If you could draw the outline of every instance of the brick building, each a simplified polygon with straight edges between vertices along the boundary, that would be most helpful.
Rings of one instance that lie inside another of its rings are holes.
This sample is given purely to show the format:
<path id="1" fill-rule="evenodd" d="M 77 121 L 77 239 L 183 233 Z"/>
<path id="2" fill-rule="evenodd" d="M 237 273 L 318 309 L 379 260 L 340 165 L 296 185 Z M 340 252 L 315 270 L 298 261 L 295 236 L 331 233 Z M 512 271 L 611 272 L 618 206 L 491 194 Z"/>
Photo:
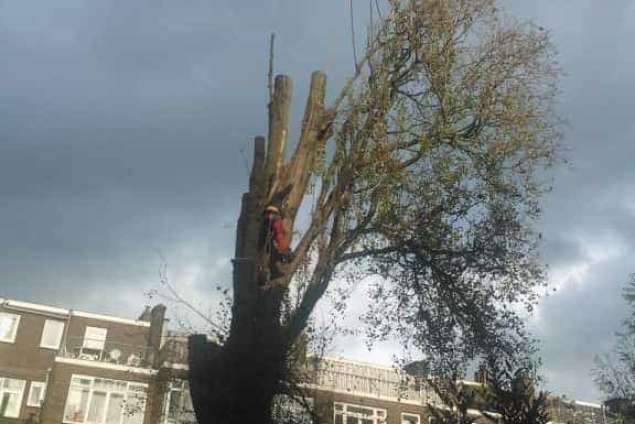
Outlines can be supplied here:
<path id="1" fill-rule="evenodd" d="M 327 418 L 326 422 L 337 424 L 432 424 L 437 420 L 430 407 L 440 410 L 447 409 L 435 391 L 427 384 L 421 383 L 404 371 L 390 367 L 339 358 L 322 358 L 317 366 L 310 383 L 305 385 L 311 402 L 319 416 Z M 556 396 L 550 396 L 548 400 L 552 424 L 607 424 L 607 418 L 604 407 L 600 404 L 566 399 Z M 495 424 L 498 414 L 488 409 L 478 395 L 473 398 L 474 406 L 466 411 L 472 423 L 485 424 Z M 482 382 L 472 381 L 460 381 L 464 391 L 481 392 L 486 389 Z M 482 376 L 475 376 L 475 380 L 481 380 Z"/>
<path id="2" fill-rule="evenodd" d="M 167 331 L 164 308 L 161 304 L 145 311 L 136 320 L 96 314 L 13 300 L 0 299 L 0 423 L 39 422 L 43 424 L 186 424 L 194 422 L 187 382 L 186 335 Z M 323 358 L 318 361 L 307 361 L 308 379 L 305 385 L 306 400 L 325 423 L 342 424 L 433 424 L 435 419 L 428 405 L 443 408 L 443 404 L 433 390 L 424 384 L 417 384 L 404 372 L 391 367 L 337 358 Z M 604 410 L 600 405 L 566 400 L 554 397 L 550 399 L 553 422 L 571 424 L 605 424 Z M 474 422 L 489 422 L 478 409 L 467 410 Z M 290 408 L 303 412 L 299 405 L 288 403 L 289 408 L 277 410 L 277 415 Z M 466 386 L 480 387 L 477 382 L 462 382 Z"/>
<path id="3" fill-rule="evenodd" d="M 74 423 L 146 424 L 170 422 L 170 402 L 176 403 L 184 387 L 182 366 L 164 361 L 165 321 L 165 307 L 160 305 L 146 311 L 136 320 L 84 312 L 0 298 L 0 423 L 40 422 L 45 424 Z"/>

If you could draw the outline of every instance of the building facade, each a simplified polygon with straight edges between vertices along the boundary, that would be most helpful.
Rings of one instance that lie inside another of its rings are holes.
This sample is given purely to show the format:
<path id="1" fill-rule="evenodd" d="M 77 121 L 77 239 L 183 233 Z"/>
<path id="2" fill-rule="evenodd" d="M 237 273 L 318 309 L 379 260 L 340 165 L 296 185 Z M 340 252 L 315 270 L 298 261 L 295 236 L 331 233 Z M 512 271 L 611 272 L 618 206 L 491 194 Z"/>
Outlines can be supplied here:
<path id="1" fill-rule="evenodd" d="M 167 368 L 162 362 L 162 345 L 165 340 L 165 308 L 161 305 L 146 311 L 137 320 L 70 310 L 44 305 L 4 299 L 0 299 L 0 423 L 38 422 L 48 424 L 73 423 L 150 424 L 168 422 L 168 407 L 172 386 L 183 386 L 178 370 L 170 364 Z"/>
<path id="2" fill-rule="evenodd" d="M 138 319 L 128 319 L 0 298 L 0 423 L 87 424 L 195 424 L 187 381 L 187 336 L 167 330 L 164 305 L 145 310 Z M 311 421 L 304 408 L 309 405 L 321 422 L 336 424 L 434 424 L 436 417 L 431 408 L 444 408 L 443 402 L 429 386 L 415 383 L 404 371 L 391 367 L 337 358 L 321 358 L 307 361 L 307 379 L 302 388 L 305 393 L 303 406 L 281 397 L 274 412 L 283 422 L 284 414 L 290 411 Z M 551 397 L 552 422 L 567 424 L 607 424 L 602 405 L 566 400 Z M 489 422 L 477 408 L 467 411 L 473 423 Z M 462 382 L 466 385 L 479 386 L 478 382 Z"/>
<path id="3" fill-rule="evenodd" d="M 439 420 L 439 413 L 449 409 L 437 394 L 429 385 L 419 382 L 405 371 L 390 367 L 339 358 L 321 358 L 309 383 L 305 385 L 310 401 L 319 417 L 326 423 L 344 424 L 433 424 Z M 551 422 L 555 424 L 607 424 L 607 415 L 603 405 L 595 403 L 570 400 L 551 395 L 548 400 Z M 467 415 L 470 421 L 477 424 L 495 424 L 499 415 L 494 411 L 488 411 L 486 405 L 479 401 L 476 396 L 473 408 L 467 408 Z M 464 390 L 481 391 L 486 390 L 484 383 L 476 381 L 461 381 Z"/>

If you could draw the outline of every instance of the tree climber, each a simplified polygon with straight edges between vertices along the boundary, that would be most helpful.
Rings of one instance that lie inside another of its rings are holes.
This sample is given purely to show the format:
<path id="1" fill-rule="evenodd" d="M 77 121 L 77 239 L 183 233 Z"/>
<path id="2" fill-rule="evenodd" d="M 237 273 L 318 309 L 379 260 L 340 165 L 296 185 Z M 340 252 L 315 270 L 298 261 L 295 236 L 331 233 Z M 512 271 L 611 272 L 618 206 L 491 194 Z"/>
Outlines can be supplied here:
<path id="1" fill-rule="evenodd" d="M 279 278 L 284 275 L 279 265 L 281 263 L 288 263 L 293 259 L 293 255 L 290 249 L 289 241 L 280 210 L 277 206 L 269 205 L 264 212 L 264 238 L 265 248 L 269 252 L 271 279 Z"/>

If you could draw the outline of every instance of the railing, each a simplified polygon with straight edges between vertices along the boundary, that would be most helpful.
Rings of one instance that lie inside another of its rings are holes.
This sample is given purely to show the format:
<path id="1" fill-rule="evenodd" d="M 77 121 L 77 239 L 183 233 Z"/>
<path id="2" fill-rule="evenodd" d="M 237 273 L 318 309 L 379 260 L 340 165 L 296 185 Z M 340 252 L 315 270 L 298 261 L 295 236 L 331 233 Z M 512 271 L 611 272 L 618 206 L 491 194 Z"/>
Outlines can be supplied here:
<path id="1" fill-rule="evenodd" d="M 431 387 L 423 381 L 418 383 L 404 372 L 399 372 L 394 368 L 370 365 L 358 362 L 332 358 L 308 358 L 304 374 L 306 383 L 316 389 L 341 391 L 360 394 L 388 399 L 413 401 L 425 404 L 442 404 L 441 400 Z M 176 334 L 169 334 L 161 350 L 161 363 L 187 364 L 187 337 Z"/>
<path id="2" fill-rule="evenodd" d="M 593 404 L 572 400 L 567 400 L 555 397 L 550 399 L 550 405 L 549 409 L 552 421 L 558 423 L 583 424 L 603 424 L 607 422 L 606 413 L 602 405 L 597 404 Z"/>
<path id="3" fill-rule="evenodd" d="M 151 350 L 148 346 L 142 345 L 135 345 L 109 341 L 97 340 L 88 340 L 84 338 L 69 338 L 58 354 L 60 357 L 75 359 L 94 361 L 104 363 L 134 367 L 150 368 L 152 364 L 148 360 L 150 356 Z"/>
<path id="4" fill-rule="evenodd" d="M 413 378 L 393 368 L 377 366 L 350 361 L 331 358 L 322 358 L 321 360 L 308 360 L 308 380 L 310 385 L 318 389 L 342 391 L 389 399 L 414 401 L 425 404 L 440 404 L 441 400 L 431 387 L 423 382 L 417 384 Z"/>

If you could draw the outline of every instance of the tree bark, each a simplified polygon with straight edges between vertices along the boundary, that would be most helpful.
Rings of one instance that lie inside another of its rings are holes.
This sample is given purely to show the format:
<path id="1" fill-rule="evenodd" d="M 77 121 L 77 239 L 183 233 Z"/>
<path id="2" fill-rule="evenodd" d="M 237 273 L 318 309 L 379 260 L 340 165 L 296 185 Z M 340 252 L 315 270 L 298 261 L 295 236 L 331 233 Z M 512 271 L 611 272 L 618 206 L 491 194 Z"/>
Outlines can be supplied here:
<path id="1" fill-rule="evenodd" d="M 321 72 L 315 72 L 312 76 L 303 122 L 301 135 L 290 163 L 285 162 L 292 84 L 289 77 L 280 75 L 275 78 L 274 91 L 269 108 L 269 130 L 267 142 L 262 136 L 255 139 L 253 164 L 249 182 L 249 191 L 243 195 L 240 215 L 237 228 L 233 278 L 233 298 L 232 317 L 229 335 L 224 344 L 220 345 L 211 342 L 203 335 L 191 336 L 189 342 L 189 380 L 194 408 L 199 424 L 267 423 L 271 421 L 272 401 L 276 393 L 280 393 L 288 379 L 288 355 L 296 339 L 281 324 L 280 309 L 288 286 L 298 262 L 286 265 L 287 274 L 272 282 L 270 276 L 270 256 L 262 241 L 263 211 L 271 202 L 283 209 L 285 226 L 290 234 L 310 178 L 323 127 L 324 97 L 326 77 Z"/>

